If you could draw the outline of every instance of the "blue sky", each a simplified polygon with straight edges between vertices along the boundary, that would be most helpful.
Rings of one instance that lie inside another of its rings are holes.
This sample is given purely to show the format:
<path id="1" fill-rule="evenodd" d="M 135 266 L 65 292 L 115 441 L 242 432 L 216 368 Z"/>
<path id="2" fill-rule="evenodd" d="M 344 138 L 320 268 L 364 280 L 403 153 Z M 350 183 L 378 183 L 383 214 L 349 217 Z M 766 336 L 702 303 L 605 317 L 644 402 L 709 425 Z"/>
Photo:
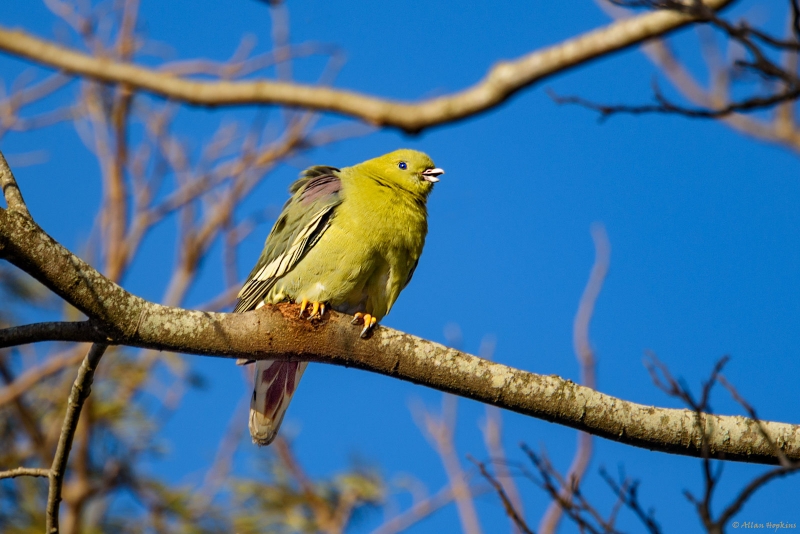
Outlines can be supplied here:
<path id="1" fill-rule="evenodd" d="M 620 116 L 601 123 L 590 110 L 554 104 L 545 89 L 606 102 L 648 102 L 655 70 L 640 53 L 632 50 L 563 74 L 525 91 L 490 113 L 412 137 L 388 130 L 319 149 L 274 171 L 238 214 L 284 203 L 287 186 L 306 164 L 349 165 L 402 146 L 425 150 L 446 172 L 430 199 L 429 238 L 416 275 L 383 324 L 443 343 L 445 326 L 455 323 L 463 330 L 463 349 L 475 354 L 487 334 L 497 339 L 496 361 L 533 372 L 579 378 L 571 338 L 572 320 L 593 260 L 590 224 L 604 223 L 612 246 L 611 268 L 590 329 L 598 360 L 598 390 L 646 405 L 679 407 L 651 384 L 641 358 L 651 350 L 696 389 L 722 355 L 733 357 L 724 373 L 766 420 L 800 422 L 797 384 L 800 337 L 800 180 L 795 153 L 739 135 L 719 123 L 666 116 Z M 338 44 L 348 59 L 335 85 L 392 98 L 415 99 L 456 91 L 477 81 L 496 60 L 513 58 L 609 22 L 591 1 L 477 3 L 458 5 L 442 2 L 295 1 L 289 3 L 293 42 L 315 41 Z M 314 476 L 335 473 L 356 456 L 376 465 L 390 478 L 408 472 L 436 490 L 447 481 L 443 469 L 414 422 L 408 407 L 418 402 L 437 409 L 439 392 L 360 371 L 314 364 L 306 374 L 284 423 L 301 461 Z M 99 171 L 70 124 L 31 134 L 7 136 L 2 148 L 10 157 L 47 148 L 47 162 L 15 171 L 39 225 L 77 253 L 90 230 L 99 195 Z M 229 58 L 244 34 L 256 35 L 260 52 L 269 49 L 269 11 L 259 2 L 142 1 L 142 26 L 151 38 L 171 44 L 173 58 Z M 240 371 L 228 360 L 195 357 L 191 363 L 210 380 L 208 389 L 190 393 L 165 432 L 172 451 L 160 469 L 171 480 L 200 481 L 231 414 L 246 391 Z M 653 508 L 665 531 L 697 532 L 701 525 L 681 491 L 702 492 L 700 461 L 636 449 L 599 439 L 584 491 L 607 511 L 613 501 L 596 474 L 600 466 L 641 479 L 640 500 Z M 575 431 L 507 412 L 504 441 L 510 458 L 524 460 L 517 444 L 545 447 L 558 468 L 567 468 L 574 448 Z M 169 232 L 156 233 L 145 243 L 145 254 L 125 281 L 125 287 L 149 299 L 162 294 L 174 244 Z M 798 478 L 777 481 L 752 499 L 739 521 L 800 521 L 797 503 Z M 44 6 L 18 0 L 4 4 L 3 22 L 50 38 L 56 25 Z M 481 404 L 460 400 L 458 443 L 461 454 L 487 458 L 478 426 L 485 414 Z M 192 109 L 181 113 L 183 136 L 207 139 L 227 112 Z M 729 464 L 716 502 L 723 504 L 764 467 Z M 502 508 L 495 496 L 477 498 L 485 532 L 507 530 Z M 528 516 L 535 526 L 547 503 L 539 489 L 520 479 Z M 241 249 L 241 277 L 254 262 L 272 221 L 266 222 Z M 448 531 L 458 518 L 452 507 L 421 523 L 412 533 Z M 759 21 L 782 28 L 783 6 L 765 3 L 744 9 Z M 204 302 L 219 290 L 219 274 L 207 271 L 188 304 Z M 699 63 L 692 31 L 677 35 L 679 55 L 694 67 Z M 321 67 L 317 60 L 297 64 L 297 78 L 313 82 Z M 712 402 L 718 413 L 742 413 L 720 389 Z M 245 471 L 260 451 L 244 443 L 236 467 Z M 2 57 L 0 67 L 6 81 L 22 70 L 22 63 Z M 381 517 L 366 516 L 355 532 L 368 532 Z M 624 513 L 622 527 L 637 532 L 639 526 Z"/>

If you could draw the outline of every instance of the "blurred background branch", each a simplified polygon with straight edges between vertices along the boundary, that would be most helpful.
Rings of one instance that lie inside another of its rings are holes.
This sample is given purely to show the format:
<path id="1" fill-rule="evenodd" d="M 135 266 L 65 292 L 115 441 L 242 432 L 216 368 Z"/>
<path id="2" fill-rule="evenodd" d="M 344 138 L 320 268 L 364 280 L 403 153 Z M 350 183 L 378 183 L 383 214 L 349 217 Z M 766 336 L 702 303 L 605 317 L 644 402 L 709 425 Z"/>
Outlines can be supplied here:
<path id="1" fill-rule="evenodd" d="M 345 60 L 339 46 L 315 41 L 292 43 L 287 5 L 269 1 L 271 49 L 258 53 L 256 39 L 244 36 L 226 62 L 204 58 L 150 61 L 165 45 L 149 38 L 138 1 L 43 0 L 57 22 L 53 38 L 35 37 L 31 31 L 0 27 L 0 50 L 20 58 L 26 67 L 15 79 L 4 75 L 0 85 L 0 141 L 70 123 L 96 162 L 99 198 L 92 228 L 80 238 L 80 256 L 117 284 L 132 283 L 134 266 L 153 261 L 146 244 L 153 235 L 171 235 L 176 248 L 144 268 L 164 277 L 158 301 L 169 306 L 187 306 L 203 278 L 203 265 L 219 267 L 218 293 L 199 309 L 224 310 L 233 303 L 239 283 L 237 257 L 245 239 L 276 213 L 277 205 L 254 211 L 246 202 L 276 170 L 314 149 L 372 133 L 378 125 L 414 133 L 495 109 L 516 93 L 554 75 L 643 42 L 642 49 L 687 103 L 676 102 L 657 86 L 654 105 L 597 105 L 582 97 L 571 98 L 605 115 L 656 112 L 715 119 L 756 138 L 800 152 L 796 115 L 800 11 L 796 0 L 788 0 L 785 35 L 771 33 L 746 20 L 734 20 L 714 12 L 732 3 L 725 0 L 686 3 L 654 1 L 601 3 L 618 22 L 495 64 L 475 86 L 409 103 L 331 87 Z M 487 499 L 501 507 L 511 532 L 529 532 L 538 511 L 524 500 L 518 481 L 531 479 L 546 495 L 550 508 L 541 514 L 540 532 L 556 532 L 564 515 L 588 532 L 616 532 L 619 513 L 626 508 L 649 533 L 661 528 L 639 501 L 639 483 L 623 475 L 617 482 L 602 471 L 614 499 L 605 515 L 583 490 L 592 453 L 591 438 L 581 432 L 572 465 L 562 475 L 545 454 L 523 448 L 523 462 L 510 461 L 503 445 L 505 427 L 499 410 L 487 406 L 481 433 L 487 453 L 470 471 L 458 446 L 456 398 L 443 396 L 440 416 L 422 407 L 414 412 L 442 467 L 444 482 L 431 494 L 421 481 L 402 476 L 390 481 L 381 470 L 354 462 L 331 476 L 307 470 L 287 439 L 279 442 L 244 475 L 234 465 L 241 441 L 244 400 L 234 408 L 200 482 L 168 479 L 151 466 L 168 453 L 160 437 L 188 394 L 209 385 L 179 353 L 74 343 L 0 348 L 0 531 L 14 533 L 37 531 L 84 532 L 345 532 L 355 530 L 363 517 L 381 508 L 384 518 L 373 532 L 385 534 L 410 530 L 449 508 L 463 532 L 497 531 L 483 516 Z M 782 464 L 754 478 L 715 516 L 709 502 L 719 484 L 704 427 L 696 434 L 702 438 L 704 494 L 691 500 L 706 530 L 720 529 L 762 487 L 797 470 L 797 464 L 787 459 L 767 425 L 742 401 L 761 443 Z M 0 267 L 0 328 L 38 321 L 77 322 L 86 318 L 27 276 L 3 263 Z M 596 362 L 588 327 L 608 265 L 609 249 L 604 230 L 595 227 L 595 263 L 573 324 L 573 342 L 583 384 L 594 390 Z M 695 22 L 709 79 L 704 87 L 692 67 L 681 61 L 664 35 Z M 178 127 L 188 105 L 223 107 L 227 114 L 213 132 Z M 6 160 L 0 156 L 0 181 L 8 210 L 31 217 Z M 312 82 L 296 80 L 298 60 L 321 60 Z M 15 169 L 49 157 L 44 150 L 9 156 Z M 673 378 L 668 392 L 685 402 L 694 398 Z M 324 112 L 344 114 L 357 122 L 331 122 Z M 486 339 L 480 354 L 492 358 L 494 342 Z M 707 392 L 691 410 L 709 410 Z M 85 179 L 67 168 L 62 180 Z M 50 73 L 31 68 L 30 64 L 44 65 Z M 727 381 L 716 373 L 708 383 Z M 727 51 L 714 39 L 725 38 Z"/>
<path id="2" fill-rule="evenodd" d="M 318 111 L 334 112 L 357 118 L 377 126 L 393 126 L 414 134 L 430 127 L 463 119 L 496 107 L 518 91 L 554 74 L 669 32 L 697 20 L 701 16 L 693 12 L 667 9 L 619 22 L 555 46 L 495 65 L 477 85 L 452 95 L 415 103 L 401 103 L 355 92 L 291 83 L 284 77 L 276 81 L 261 80 L 234 83 L 229 81 L 201 82 L 177 75 L 174 65 L 163 69 L 147 69 L 130 63 L 124 55 L 95 57 L 40 39 L 20 30 L 11 30 L 0 27 L 0 49 L 34 62 L 103 82 L 112 82 L 190 104 L 212 106 L 254 104 L 275 104 Z M 220 71 L 195 60 L 181 65 L 177 72 Z M 707 0 L 700 4 L 711 10 L 722 9 L 732 0 Z M 279 41 L 275 52 L 278 65 L 285 65 L 289 54 Z M 223 70 L 222 74 L 247 73 L 235 60 L 228 70 Z M 274 11 L 285 9 L 280 5 L 272 7 Z M 281 32 L 273 32 L 273 36 L 282 36 Z"/>

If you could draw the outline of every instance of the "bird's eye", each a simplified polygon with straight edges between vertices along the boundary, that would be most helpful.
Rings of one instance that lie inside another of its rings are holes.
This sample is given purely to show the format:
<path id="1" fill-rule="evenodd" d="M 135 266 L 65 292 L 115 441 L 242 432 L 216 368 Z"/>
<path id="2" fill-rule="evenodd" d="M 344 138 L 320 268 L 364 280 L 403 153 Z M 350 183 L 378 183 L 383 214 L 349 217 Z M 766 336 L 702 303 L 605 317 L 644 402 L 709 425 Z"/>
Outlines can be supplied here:
<path id="1" fill-rule="evenodd" d="M 406 170 L 407 168 L 407 163 L 403 161 L 401 161 L 400 163 L 399 161 L 398 167 L 402 170 Z"/>

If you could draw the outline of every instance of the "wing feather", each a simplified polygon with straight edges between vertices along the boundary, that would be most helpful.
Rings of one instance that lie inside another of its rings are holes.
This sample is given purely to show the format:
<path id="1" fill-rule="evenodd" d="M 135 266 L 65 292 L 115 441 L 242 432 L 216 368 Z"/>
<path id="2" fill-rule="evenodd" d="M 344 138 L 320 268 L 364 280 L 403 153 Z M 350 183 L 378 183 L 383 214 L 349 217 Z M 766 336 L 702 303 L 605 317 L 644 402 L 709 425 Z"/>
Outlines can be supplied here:
<path id="1" fill-rule="evenodd" d="M 261 256 L 238 295 L 239 300 L 233 312 L 244 312 L 255 308 L 268 294 L 277 281 L 288 273 L 319 240 L 324 233 L 330 226 L 336 208 L 341 202 L 341 182 L 337 175 L 338 168 L 318 166 L 307 169 L 289 190 L 294 194 L 286 203 L 266 241 Z"/>

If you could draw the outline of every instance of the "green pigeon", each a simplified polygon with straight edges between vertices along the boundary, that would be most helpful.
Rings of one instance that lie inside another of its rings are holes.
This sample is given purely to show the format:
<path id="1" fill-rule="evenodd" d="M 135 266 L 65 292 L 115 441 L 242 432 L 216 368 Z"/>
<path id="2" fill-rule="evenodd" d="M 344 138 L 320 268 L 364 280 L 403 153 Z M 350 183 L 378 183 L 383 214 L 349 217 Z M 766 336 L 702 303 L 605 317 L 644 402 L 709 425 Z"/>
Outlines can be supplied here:
<path id="1" fill-rule="evenodd" d="M 235 312 L 246 312 L 265 305 L 288 301 L 300 303 L 300 315 L 313 319 L 321 317 L 328 308 L 355 316 L 354 324 L 364 324 L 360 336 L 367 337 L 374 325 L 388 313 L 402 290 L 410 281 L 421 255 L 427 231 L 426 201 L 439 176 L 445 173 L 425 154 L 416 150 L 401 149 L 350 167 L 315 166 L 305 170 L 290 188 L 291 195 L 266 240 L 263 251 L 239 294 Z M 259 360 L 255 364 L 254 392 L 251 401 L 249 426 L 253 442 L 266 446 L 274 440 L 290 401 L 308 362 Z"/>

